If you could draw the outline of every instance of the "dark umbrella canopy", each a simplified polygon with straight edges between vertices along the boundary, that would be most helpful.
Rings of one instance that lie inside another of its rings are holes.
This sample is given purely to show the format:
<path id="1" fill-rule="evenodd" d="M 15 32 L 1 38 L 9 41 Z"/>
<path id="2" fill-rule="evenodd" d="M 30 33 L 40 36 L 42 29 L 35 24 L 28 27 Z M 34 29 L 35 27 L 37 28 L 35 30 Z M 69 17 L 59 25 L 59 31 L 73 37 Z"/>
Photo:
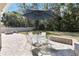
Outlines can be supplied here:
<path id="1" fill-rule="evenodd" d="M 51 11 L 38 10 L 27 10 L 25 14 L 23 15 L 29 19 L 35 19 L 33 20 L 39 19 L 37 20 L 41 19 L 45 19 L 54 18 L 54 13 Z"/>

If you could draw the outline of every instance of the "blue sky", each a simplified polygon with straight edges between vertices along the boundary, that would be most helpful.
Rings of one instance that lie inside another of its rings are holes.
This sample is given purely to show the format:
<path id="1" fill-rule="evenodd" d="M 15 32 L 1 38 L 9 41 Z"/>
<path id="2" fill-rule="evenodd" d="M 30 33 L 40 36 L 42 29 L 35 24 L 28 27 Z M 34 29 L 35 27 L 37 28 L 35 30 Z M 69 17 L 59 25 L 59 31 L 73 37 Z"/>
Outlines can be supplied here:
<path id="1" fill-rule="evenodd" d="M 13 3 L 8 7 L 8 11 L 18 11 L 19 8 L 17 4 L 19 3 Z M 41 3 L 39 3 L 39 10 L 42 10 L 43 8 L 43 4 Z M 28 3 L 27 5 L 28 5 L 32 3 Z"/>
<path id="2" fill-rule="evenodd" d="M 18 7 L 16 3 L 12 3 L 8 8 L 8 11 L 17 11 L 18 9 Z"/>

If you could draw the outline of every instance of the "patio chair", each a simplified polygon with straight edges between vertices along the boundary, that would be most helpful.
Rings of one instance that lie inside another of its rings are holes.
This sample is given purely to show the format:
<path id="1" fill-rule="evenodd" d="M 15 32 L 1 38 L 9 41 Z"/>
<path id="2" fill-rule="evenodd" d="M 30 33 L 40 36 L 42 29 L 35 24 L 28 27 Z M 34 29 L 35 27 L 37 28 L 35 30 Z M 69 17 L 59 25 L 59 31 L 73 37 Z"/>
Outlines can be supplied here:
<path id="1" fill-rule="evenodd" d="M 35 51 L 32 51 L 37 48 L 40 50 L 42 46 L 45 46 L 43 45 L 48 46 L 48 39 L 46 38 L 46 34 L 47 33 L 43 32 L 39 34 L 32 34 L 32 32 L 29 32 L 28 34 L 29 38 L 28 39 L 31 43 L 31 49 L 32 53 L 40 54 Z"/>
<path id="2" fill-rule="evenodd" d="M 39 42 L 40 44 L 44 44 L 48 42 L 48 40 L 46 36 L 46 32 L 43 32 L 39 35 L 40 39 L 39 37 Z"/>
<path id="3" fill-rule="evenodd" d="M 31 44 L 32 44 L 32 40 L 33 34 L 32 32 L 28 32 L 27 39 L 27 41 Z"/>
<path id="4" fill-rule="evenodd" d="M 37 38 L 37 34 L 33 34 L 32 32 L 28 32 L 27 41 L 28 39 L 28 41 L 31 45 L 31 49 L 32 49 L 38 45 Z"/>

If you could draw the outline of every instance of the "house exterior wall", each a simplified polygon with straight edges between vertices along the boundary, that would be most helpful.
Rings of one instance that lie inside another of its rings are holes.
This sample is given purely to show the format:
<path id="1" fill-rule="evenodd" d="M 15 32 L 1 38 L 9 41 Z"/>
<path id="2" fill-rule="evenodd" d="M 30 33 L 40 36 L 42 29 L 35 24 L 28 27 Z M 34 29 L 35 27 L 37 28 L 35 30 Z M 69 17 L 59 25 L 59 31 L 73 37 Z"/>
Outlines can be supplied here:
<path id="1" fill-rule="evenodd" d="M 0 3 L 0 11 L 5 7 L 6 3 Z"/>
<path id="2" fill-rule="evenodd" d="M 0 3 L 0 20 L 1 18 L 3 9 L 5 8 L 6 4 L 7 3 Z M 1 49 L 1 21 L 0 23 L 0 51 Z"/>

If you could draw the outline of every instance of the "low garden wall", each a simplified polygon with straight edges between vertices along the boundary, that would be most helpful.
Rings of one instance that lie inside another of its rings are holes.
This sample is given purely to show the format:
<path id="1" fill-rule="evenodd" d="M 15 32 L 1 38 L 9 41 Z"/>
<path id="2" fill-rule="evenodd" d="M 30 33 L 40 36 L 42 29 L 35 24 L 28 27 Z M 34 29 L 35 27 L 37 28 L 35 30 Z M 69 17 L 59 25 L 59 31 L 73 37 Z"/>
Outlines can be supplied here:
<path id="1" fill-rule="evenodd" d="M 79 56 L 79 42 L 75 42 L 74 45 L 74 49 L 76 56 Z"/>
<path id="2" fill-rule="evenodd" d="M 71 45 L 73 45 L 73 41 L 74 40 L 65 38 L 53 37 L 48 38 L 53 41 L 66 44 Z"/>

